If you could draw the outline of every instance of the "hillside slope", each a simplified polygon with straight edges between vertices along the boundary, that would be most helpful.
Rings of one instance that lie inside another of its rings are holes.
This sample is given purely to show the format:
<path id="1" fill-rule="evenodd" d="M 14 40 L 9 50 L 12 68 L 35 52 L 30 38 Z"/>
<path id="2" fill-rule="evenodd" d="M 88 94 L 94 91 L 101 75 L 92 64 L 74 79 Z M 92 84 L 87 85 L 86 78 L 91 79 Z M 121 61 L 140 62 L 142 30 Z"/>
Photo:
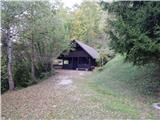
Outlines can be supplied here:
<path id="1" fill-rule="evenodd" d="M 133 118 L 150 119 L 148 118 L 154 119 L 158 119 L 160 114 L 160 111 L 156 110 L 152 107 L 152 103 L 160 101 L 160 98 L 154 96 L 155 91 L 159 86 L 160 85 L 158 76 L 156 75 L 157 67 L 153 65 L 147 65 L 143 67 L 136 67 L 129 63 L 124 63 L 124 59 L 122 56 L 118 55 L 116 57 L 104 66 L 103 71 L 99 72 L 100 71 L 95 71 L 93 75 L 91 77 L 91 85 L 90 83 L 91 88 L 95 90 L 99 95 L 92 98 L 95 102 L 100 102 L 104 105 L 106 110 L 110 109 L 110 111 L 116 114 L 121 118 Z"/>

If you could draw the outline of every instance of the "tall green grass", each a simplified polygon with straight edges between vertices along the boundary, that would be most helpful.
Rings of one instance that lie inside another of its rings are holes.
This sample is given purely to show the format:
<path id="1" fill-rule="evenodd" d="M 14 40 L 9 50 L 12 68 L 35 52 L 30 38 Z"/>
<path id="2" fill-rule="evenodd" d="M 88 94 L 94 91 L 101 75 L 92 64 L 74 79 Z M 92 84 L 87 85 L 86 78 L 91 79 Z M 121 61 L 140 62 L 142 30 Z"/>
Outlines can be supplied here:
<path id="1" fill-rule="evenodd" d="M 107 64 L 104 66 L 103 71 L 100 72 L 96 71 L 96 74 L 91 78 L 94 80 L 99 84 L 102 84 L 103 87 L 107 87 L 106 86 L 120 94 L 122 94 L 125 92 L 124 90 L 130 91 L 140 95 L 149 95 L 154 96 L 155 91 L 160 87 L 160 79 L 158 75 L 159 74 L 157 70 L 158 70 L 158 67 L 155 65 L 151 64 L 143 66 L 142 67 L 134 66 L 130 63 L 124 63 L 124 59 L 122 56 L 118 55 L 117 56 Z"/>
<path id="2" fill-rule="evenodd" d="M 91 79 L 90 87 L 96 91 L 97 95 L 91 98 L 96 102 L 97 101 L 103 103 L 107 111 L 109 110 L 115 112 L 120 116 L 120 118 L 149 119 L 156 119 L 160 117 L 159 111 L 152 108 L 152 103 L 157 102 L 160 100 L 155 94 L 158 87 L 160 87 L 160 79 L 158 73 L 157 74 L 158 67 L 152 64 L 143 66 L 143 67 L 134 66 L 130 63 L 124 63 L 124 59 L 122 56 L 118 55 L 116 57 L 105 65 L 102 71 L 96 71 L 92 74 Z"/>

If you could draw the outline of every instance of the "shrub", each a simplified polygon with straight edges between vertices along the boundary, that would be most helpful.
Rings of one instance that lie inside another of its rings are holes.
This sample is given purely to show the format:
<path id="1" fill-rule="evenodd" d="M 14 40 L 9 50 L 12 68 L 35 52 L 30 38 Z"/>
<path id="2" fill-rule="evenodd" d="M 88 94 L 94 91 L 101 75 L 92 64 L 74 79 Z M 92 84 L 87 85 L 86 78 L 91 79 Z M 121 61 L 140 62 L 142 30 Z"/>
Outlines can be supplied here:
<path id="1" fill-rule="evenodd" d="M 5 57 L 2 57 L 1 62 L 1 91 L 2 93 L 8 90 L 9 89 L 8 82 L 7 68 L 7 63 Z"/>
<path id="2" fill-rule="evenodd" d="M 99 66 L 103 66 L 104 65 L 113 58 L 114 58 L 115 54 L 116 53 L 112 50 L 106 49 L 101 49 L 103 50 L 99 50 L 100 57 L 98 61 L 97 61 Z"/>
<path id="3" fill-rule="evenodd" d="M 14 78 L 16 87 L 26 87 L 34 83 L 33 82 L 31 79 L 30 64 L 25 61 L 18 60 L 20 61 L 16 61 L 16 63 L 14 65 Z"/>

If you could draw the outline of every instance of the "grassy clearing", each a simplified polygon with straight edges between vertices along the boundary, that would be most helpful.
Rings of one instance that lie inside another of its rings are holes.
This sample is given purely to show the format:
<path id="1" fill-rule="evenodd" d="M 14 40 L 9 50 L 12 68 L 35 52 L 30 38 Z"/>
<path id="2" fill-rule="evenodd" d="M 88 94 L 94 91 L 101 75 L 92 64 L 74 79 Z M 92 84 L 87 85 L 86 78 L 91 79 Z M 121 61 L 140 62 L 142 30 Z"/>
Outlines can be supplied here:
<path id="1" fill-rule="evenodd" d="M 160 116 L 160 111 L 156 110 L 151 106 L 153 102 L 158 102 L 160 99 L 154 96 L 153 92 L 154 93 L 156 89 L 160 85 L 159 81 L 160 81 L 155 73 L 156 73 L 157 68 L 153 65 L 147 65 L 143 67 L 136 67 L 129 63 L 125 63 L 122 61 L 124 61 L 123 57 L 118 55 L 118 56 L 108 63 L 101 72 L 95 71 L 92 75 L 90 79 L 89 87 L 91 87 L 96 93 L 94 97 L 93 95 L 90 99 L 95 102 L 95 103 L 100 102 L 103 104 L 103 108 L 107 111 L 108 111 L 112 114 L 113 118 L 122 118 L 127 119 L 125 118 L 134 119 L 158 119 Z"/>

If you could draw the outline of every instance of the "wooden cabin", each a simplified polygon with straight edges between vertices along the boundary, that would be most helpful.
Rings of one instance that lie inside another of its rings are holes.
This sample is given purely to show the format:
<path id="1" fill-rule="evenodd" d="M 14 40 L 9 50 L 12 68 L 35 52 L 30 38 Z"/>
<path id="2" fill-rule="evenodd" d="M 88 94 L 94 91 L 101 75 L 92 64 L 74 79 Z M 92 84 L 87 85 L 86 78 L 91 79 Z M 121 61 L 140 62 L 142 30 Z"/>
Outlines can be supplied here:
<path id="1" fill-rule="evenodd" d="M 97 51 L 93 48 L 79 41 L 75 40 L 74 39 L 71 43 L 71 44 L 73 48 L 74 49 L 72 49 L 68 52 L 66 53 L 68 54 L 61 53 L 59 57 L 57 58 L 60 59 L 63 61 L 62 64 L 62 68 L 65 69 L 70 69 L 77 70 L 81 69 L 86 70 L 90 70 L 94 69 L 97 64 L 96 63 L 96 59 L 100 58 L 99 57 L 99 55 Z"/>

